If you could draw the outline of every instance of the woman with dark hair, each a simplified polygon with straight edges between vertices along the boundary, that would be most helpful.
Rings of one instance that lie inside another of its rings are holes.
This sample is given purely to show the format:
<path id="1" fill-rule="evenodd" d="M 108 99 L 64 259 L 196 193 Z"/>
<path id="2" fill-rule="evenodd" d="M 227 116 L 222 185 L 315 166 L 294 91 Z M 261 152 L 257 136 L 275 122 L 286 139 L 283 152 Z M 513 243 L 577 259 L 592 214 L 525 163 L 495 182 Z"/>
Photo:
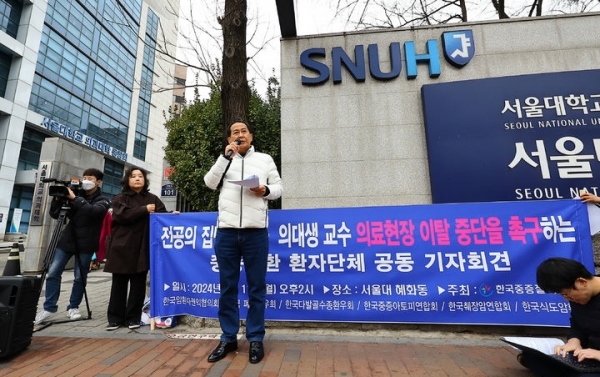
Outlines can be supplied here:
<path id="1" fill-rule="evenodd" d="M 122 325 L 127 326 L 131 329 L 140 328 L 142 310 L 146 293 L 146 281 L 150 265 L 149 248 L 149 223 L 150 213 L 159 212 L 167 212 L 166 208 L 162 201 L 148 190 L 149 184 L 146 171 L 135 166 L 126 171 L 121 182 L 122 191 L 112 199 L 112 209 L 111 240 L 107 252 L 104 271 L 112 273 L 112 283 L 107 313 L 108 322 L 107 331 L 116 330 Z"/>

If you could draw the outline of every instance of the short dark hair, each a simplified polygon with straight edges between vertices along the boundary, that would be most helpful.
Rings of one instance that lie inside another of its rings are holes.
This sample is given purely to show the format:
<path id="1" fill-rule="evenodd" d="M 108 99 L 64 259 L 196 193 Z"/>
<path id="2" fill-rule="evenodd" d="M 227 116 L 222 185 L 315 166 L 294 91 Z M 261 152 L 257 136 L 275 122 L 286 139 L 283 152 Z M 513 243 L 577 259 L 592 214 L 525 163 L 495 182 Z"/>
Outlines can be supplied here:
<path id="1" fill-rule="evenodd" d="M 103 180 L 104 175 L 103 172 L 98 169 L 94 168 L 88 168 L 83 172 L 82 176 L 93 176 L 98 180 Z"/>
<path id="2" fill-rule="evenodd" d="M 149 182 L 147 176 L 147 172 L 143 169 L 138 167 L 132 166 L 126 170 L 121 181 L 121 190 L 124 191 L 130 189 L 129 183 L 129 179 L 132 175 L 133 171 L 138 170 L 141 172 L 144 178 L 144 186 L 142 190 L 143 191 L 149 191 Z"/>
<path id="3" fill-rule="evenodd" d="M 581 263 L 571 259 L 557 257 L 547 259 L 538 266 L 536 274 L 537 285 L 546 293 L 560 293 L 562 290 L 574 288 L 575 281 L 579 278 L 583 278 L 590 281 L 593 277 L 592 273 Z"/>
<path id="4" fill-rule="evenodd" d="M 230 137 L 231 135 L 231 128 L 234 124 L 239 123 L 243 123 L 248 129 L 249 133 L 253 134 L 252 128 L 251 127 L 248 122 L 247 122 L 243 120 L 234 120 L 227 128 L 227 137 Z"/>

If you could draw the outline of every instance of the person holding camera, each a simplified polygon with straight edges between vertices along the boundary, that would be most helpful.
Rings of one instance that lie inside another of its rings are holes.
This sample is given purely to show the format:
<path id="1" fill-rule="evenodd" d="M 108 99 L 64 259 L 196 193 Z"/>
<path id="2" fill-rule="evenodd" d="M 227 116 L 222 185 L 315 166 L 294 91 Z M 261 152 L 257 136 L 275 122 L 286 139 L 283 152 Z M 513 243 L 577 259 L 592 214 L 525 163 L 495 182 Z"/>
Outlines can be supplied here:
<path id="1" fill-rule="evenodd" d="M 54 219 L 58 218 L 62 209 L 67 207 L 66 218 L 69 220 L 58 241 L 53 258 L 47 271 L 45 295 L 43 310 L 37 313 L 35 320 L 36 325 L 46 322 L 57 314 L 62 274 L 70 259 L 75 255 L 74 279 L 67 311 L 67 316 L 74 321 L 83 317 L 78 309 L 83 297 L 92 256 L 98 249 L 100 232 L 105 215 L 111 203 L 102 193 L 100 186 L 104 175 L 99 169 L 89 168 L 84 171 L 80 188 L 66 187 L 65 196 L 55 196 L 51 203 L 49 214 Z"/>

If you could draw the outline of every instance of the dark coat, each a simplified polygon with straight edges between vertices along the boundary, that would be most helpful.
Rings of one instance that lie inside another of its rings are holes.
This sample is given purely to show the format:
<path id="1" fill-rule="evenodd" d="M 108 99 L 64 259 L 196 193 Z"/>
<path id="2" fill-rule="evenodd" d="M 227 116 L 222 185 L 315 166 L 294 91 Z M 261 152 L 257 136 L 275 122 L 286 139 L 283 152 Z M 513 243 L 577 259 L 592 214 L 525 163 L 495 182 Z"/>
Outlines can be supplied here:
<path id="1" fill-rule="evenodd" d="M 73 200 L 69 202 L 69 209 L 66 216 L 69 220 L 60 237 L 56 247 L 69 253 L 78 254 L 92 254 L 98 251 L 100 233 L 105 215 L 110 205 L 109 199 L 102 195 L 102 191 L 99 187 L 95 192 L 90 195 L 77 196 Z M 63 201 L 55 198 L 51 203 L 49 215 L 56 220 L 59 216 Z"/>
<path id="2" fill-rule="evenodd" d="M 155 195 L 146 191 L 138 193 L 128 189 L 112 198 L 112 209 L 111 240 L 106 255 L 105 272 L 121 274 L 135 274 L 149 271 L 150 266 L 149 247 L 149 218 L 150 214 L 147 210 L 146 205 L 155 203 L 155 212 L 167 212 L 166 208 L 162 201 Z"/>

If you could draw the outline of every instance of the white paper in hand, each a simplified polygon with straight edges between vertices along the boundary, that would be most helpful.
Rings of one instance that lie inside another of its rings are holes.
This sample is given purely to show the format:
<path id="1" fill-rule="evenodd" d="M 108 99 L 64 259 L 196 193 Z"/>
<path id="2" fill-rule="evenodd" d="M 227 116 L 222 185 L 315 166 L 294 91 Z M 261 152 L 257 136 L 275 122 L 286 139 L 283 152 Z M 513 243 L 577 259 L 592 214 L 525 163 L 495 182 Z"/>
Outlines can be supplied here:
<path id="1" fill-rule="evenodd" d="M 230 183 L 236 184 L 245 187 L 251 188 L 255 188 L 259 186 L 259 179 L 256 175 L 252 175 L 242 180 L 229 180 Z"/>

